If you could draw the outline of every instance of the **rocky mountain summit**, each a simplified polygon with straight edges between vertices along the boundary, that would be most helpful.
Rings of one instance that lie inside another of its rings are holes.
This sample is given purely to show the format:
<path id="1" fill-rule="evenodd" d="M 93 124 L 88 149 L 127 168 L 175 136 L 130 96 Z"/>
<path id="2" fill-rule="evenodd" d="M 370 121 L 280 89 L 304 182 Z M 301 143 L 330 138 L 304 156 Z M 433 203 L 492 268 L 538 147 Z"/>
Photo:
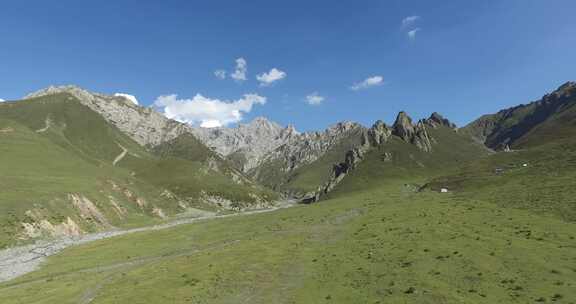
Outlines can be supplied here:
<path id="1" fill-rule="evenodd" d="M 223 156 L 228 158 L 243 171 L 248 171 L 258 166 L 263 159 L 267 154 L 288 142 L 290 139 L 299 135 L 295 128 L 291 125 L 284 127 L 263 117 L 259 117 L 247 124 L 240 124 L 234 128 L 227 128 L 223 127 L 215 128 L 201 128 L 199 127 L 191 128 L 191 132 L 209 147 Z"/>
<path id="2" fill-rule="evenodd" d="M 187 125 L 167 118 L 165 116 L 151 108 L 147 108 L 137 105 L 129 99 L 123 96 L 116 96 L 90 92 L 79 87 L 71 85 L 65 86 L 52 86 L 30 94 L 24 98 L 27 99 L 56 94 L 69 94 L 75 97 L 83 104 L 99 114 L 105 119 L 130 137 L 138 143 L 144 146 L 154 146 L 175 138 L 180 135 L 186 133 L 191 132 L 191 128 Z"/>

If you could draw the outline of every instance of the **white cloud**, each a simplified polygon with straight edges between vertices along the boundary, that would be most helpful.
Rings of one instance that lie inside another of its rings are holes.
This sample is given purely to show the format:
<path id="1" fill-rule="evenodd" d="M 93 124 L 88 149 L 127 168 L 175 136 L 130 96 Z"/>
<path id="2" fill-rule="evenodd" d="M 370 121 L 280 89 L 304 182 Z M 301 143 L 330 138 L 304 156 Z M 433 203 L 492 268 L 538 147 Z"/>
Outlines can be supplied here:
<path id="1" fill-rule="evenodd" d="M 224 70 L 220 70 L 222 69 L 214 71 L 214 75 L 219 79 L 226 79 L 227 75 L 227 72 Z"/>
<path id="2" fill-rule="evenodd" d="M 236 67 L 234 72 L 230 74 L 230 77 L 237 81 L 241 82 L 246 80 L 247 68 L 247 61 L 243 58 L 240 58 L 236 59 Z"/>
<path id="3" fill-rule="evenodd" d="M 267 73 L 263 73 L 259 75 L 257 75 L 257 79 L 260 83 L 261 86 L 268 86 L 275 82 L 284 79 L 288 75 L 284 72 L 275 68 L 273 68 Z"/>
<path id="4" fill-rule="evenodd" d="M 402 27 L 405 28 L 410 26 L 417 22 L 420 18 L 420 16 L 413 15 L 415 16 L 411 16 L 405 17 L 402 21 Z"/>
<path id="5" fill-rule="evenodd" d="M 373 76 L 361 81 L 363 82 L 356 83 L 349 88 L 355 91 L 356 91 L 382 85 L 384 83 L 383 81 L 383 77 L 381 76 Z"/>
<path id="6" fill-rule="evenodd" d="M 164 115 L 169 118 L 182 122 L 207 128 L 224 126 L 241 121 L 244 113 L 249 113 L 254 105 L 258 104 L 262 105 L 266 103 L 267 99 L 256 94 L 246 94 L 241 99 L 234 101 L 211 99 L 198 94 L 191 99 L 178 99 L 176 94 L 157 97 L 154 104 L 163 110 Z"/>
<path id="7" fill-rule="evenodd" d="M 114 96 L 119 97 L 123 97 L 130 101 L 136 105 L 139 105 L 139 103 L 136 97 L 133 95 L 122 93 L 115 93 Z"/>
<path id="8" fill-rule="evenodd" d="M 306 102 L 310 105 L 319 105 L 326 99 L 322 96 L 321 96 L 316 92 L 306 96 Z"/>
<path id="9" fill-rule="evenodd" d="M 0 102 L 4 102 L 5 100 L 1 98 L 0 97 Z"/>
<path id="10" fill-rule="evenodd" d="M 416 34 L 422 29 L 418 28 L 416 28 L 407 32 L 408 38 L 411 40 L 415 40 L 416 38 Z"/>

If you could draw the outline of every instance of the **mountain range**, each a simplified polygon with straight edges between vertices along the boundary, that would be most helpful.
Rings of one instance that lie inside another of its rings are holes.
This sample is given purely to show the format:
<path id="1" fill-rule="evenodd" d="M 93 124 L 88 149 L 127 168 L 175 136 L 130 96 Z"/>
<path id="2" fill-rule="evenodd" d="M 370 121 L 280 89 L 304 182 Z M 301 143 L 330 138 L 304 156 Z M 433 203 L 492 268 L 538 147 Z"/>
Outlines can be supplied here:
<path id="1" fill-rule="evenodd" d="M 459 167 L 499 151 L 520 150 L 572 138 L 576 122 L 576 82 L 568 82 L 540 100 L 483 116 L 460 129 L 439 113 L 433 113 L 427 118 L 415 121 L 406 112 L 400 112 L 392 125 L 379 120 L 369 127 L 353 122 L 339 122 L 322 131 L 300 133 L 292 125 L 284 127 L 263 117 L 232 128 L 199 128 L 169 119 L 152 108 L 139 106 L 125 96 L 115 96 L 91 92 L 75 86 L 50 87 L 31 94 L 21 100 L 0 102 L 0 189 L 0 247 L 22 241 L 50 236 L 79 235 L 87 232 L 153 224 L 173 217 L 214 213 L 226 213 L 271 207 L 286 199 L 307 203 L 316 202 L 346 189 L 360 189 L 368 182 L 357 177 L 378 180 L 403 176 L 433 176 L 436 171 Z"/>

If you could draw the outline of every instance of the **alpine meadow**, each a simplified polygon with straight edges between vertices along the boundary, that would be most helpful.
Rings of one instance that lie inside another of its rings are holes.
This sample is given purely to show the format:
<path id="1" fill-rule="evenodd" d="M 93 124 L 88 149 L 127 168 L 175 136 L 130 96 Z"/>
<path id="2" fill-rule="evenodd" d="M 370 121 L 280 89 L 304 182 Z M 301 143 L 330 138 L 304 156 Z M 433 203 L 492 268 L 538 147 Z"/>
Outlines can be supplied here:
<path id="1" fill-rule="evenodd" d="M 568 1 L 459 1 L 387 0 L 350 2 L 260 1 L 241 3 L 227 0 L 188 2 L 124 1 L 80 4 L 67 0 L 51 4 L 39 1 L 6 1 L 0 23 L 5 39 L 0 48 L 0 178 L 0 304 L 46 303 L 136 303 L 374 303 L 576 303 L 576 87 L 573 51 L 576 47 L 575 3 Z"/>

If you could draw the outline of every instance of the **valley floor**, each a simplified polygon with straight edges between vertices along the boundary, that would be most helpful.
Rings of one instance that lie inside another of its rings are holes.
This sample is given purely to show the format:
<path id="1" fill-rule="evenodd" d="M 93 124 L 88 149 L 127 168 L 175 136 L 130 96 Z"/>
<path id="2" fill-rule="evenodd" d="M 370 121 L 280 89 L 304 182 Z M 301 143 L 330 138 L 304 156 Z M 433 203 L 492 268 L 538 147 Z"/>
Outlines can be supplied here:
<path id="1" fill-rule="evenodd" d="M 519 209 L 503 208 L 492 203 L 432 192 L 415 193 L 401 182 L 374 190 L 347 193 L 337 198 L 312 205 L 284 209 L 271 213 L 218 219 L 174 227 L 167 229 L 129 234 L 72 247 L 47 259 L 40 269 L 13 280 L 0 284 L 0 303 L 382 303 L 576 303 L 576 224 L 553 217 Z"/>

